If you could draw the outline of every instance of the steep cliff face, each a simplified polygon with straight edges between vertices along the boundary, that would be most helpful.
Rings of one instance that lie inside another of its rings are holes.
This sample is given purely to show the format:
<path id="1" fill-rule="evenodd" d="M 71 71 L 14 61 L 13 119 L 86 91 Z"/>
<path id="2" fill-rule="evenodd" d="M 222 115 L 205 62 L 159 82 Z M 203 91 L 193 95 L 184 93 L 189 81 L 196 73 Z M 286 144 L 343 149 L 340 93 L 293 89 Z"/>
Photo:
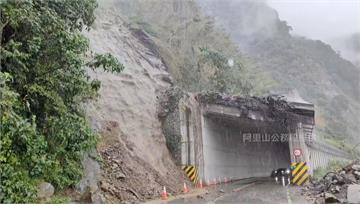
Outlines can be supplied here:
<path id="1" fill-rule="evenodd" d="M 126 22 L 124 22 L 115 3 L 107 0 L 97 11 L 97 18 L 92 30 L 86 34 L 90 41 L 92 50 L 101 53 L 108 52 L 117 57 L 126 68 L 123 73 L 117 75 L 101 72 L 90 72 L 91 77 L 98 79 L 102 84 L 98 100 L 87 107 L 87 114 L 92 125 L 101 135 L 98 149 L 104 162 L 103 169 L 103 177 L 101 181 L 101 190 L 105 191 L 109 202 L 117 203 L 123 200 L 142 200 L 159 196 L 163 185 L 167 186 L 171 193 L 181 189 L 182 174 L 171 158 L 165 143 L 165 139 L 161 131 L 161 125 L 157 116 L 157 95 L 163 89 L 169 87 L 171 80 L 161 59 L 157 53 L 152 41 L 148 39 L 146 34 L 139 30 L 129 28 Z"/>

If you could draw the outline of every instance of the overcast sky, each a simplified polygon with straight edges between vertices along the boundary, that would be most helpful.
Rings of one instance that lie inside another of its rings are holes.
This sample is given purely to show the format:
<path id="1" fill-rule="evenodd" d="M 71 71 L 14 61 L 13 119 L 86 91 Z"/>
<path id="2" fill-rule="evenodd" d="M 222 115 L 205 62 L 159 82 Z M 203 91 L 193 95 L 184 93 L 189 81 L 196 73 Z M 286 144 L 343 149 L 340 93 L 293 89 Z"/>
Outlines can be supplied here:
<path id="1" fill-rule="evenodd" d="M 293 33 L 302 35 L 314 39 L 324 40 L 357 32 L 360 32 L 360 0 L 267 0 L 269 5 L 278 11 L 280 19 L 285 20 L 293 27 Z"/>

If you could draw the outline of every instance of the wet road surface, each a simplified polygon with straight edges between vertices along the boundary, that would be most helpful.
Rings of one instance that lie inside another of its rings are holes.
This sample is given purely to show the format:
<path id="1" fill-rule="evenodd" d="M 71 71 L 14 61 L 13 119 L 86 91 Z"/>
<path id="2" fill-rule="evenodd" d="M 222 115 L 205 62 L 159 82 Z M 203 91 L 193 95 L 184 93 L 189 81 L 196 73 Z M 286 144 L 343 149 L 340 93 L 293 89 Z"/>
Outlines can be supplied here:
<path id="1" fill-rule="evenodd" d="M 309 203 L 300 193 L 300 188 L 291 186 L 285 187 L 281 185 L 277 184 L 269 178 L 263 178 L 261 179 L 250 179 L 233 182 L 234 183 L 223 184 L 206 188 L 208 193 L 204 195 L 191 198 L 185 198 L 167 202 L 169 204 L 188 204 L 192 203 L 205 204 L 239 203 L 262 204 L 304 204 Z"/>

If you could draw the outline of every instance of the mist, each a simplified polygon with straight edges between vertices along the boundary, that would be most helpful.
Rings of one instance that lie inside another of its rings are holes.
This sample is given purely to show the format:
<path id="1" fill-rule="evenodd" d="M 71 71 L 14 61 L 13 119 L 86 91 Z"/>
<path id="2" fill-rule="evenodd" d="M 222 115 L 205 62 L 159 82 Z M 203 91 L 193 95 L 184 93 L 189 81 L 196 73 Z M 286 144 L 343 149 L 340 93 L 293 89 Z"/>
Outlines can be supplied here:
<path id="1" fill-rule="evenodd" d="M 205 14 L 209 16 L 213 17 L 218 26 L 224 29 L 237 43 L 241 44 L 240 49 L 246 52 L 254 47 L 252 45 L 253 41 L 264 40 L 280 36 L 286 38 L 289 34 L 290 27 L 287 26 L 285 22 L 279 21 L 278 13 L 273 9 L 269 8 L 265 1 L 261 0 L 256 1 L 244 0 L 200 0 L 198 3 Z"/>
<path id="2" fill-rule="evenodd" d="M 293 28 L 292 34 L 297 35 L 304 36 L 311 39 L 324 41 L 324 42 L 328 43 L 342 56 L 347 59 L 360 66 L 360 1 L 358 0 L 294 0 L 290 1 L 286 0 L 267 0 L 268 5 L 277 11 L 281 20 L 287 21 Z"/>
<path id="3" fill-rule="evenodd" d="M 268 5 L 275 9 L 278 12 L 280 19 L 285 20 L 293 27 L 294 34 L 298 34 L 317 40 L 325 40 L 344 36 L 355 33 L 360 32 L 360 1 L 358 0 L 299 0 L 288 1 L 282 0 L 268 0 Z"/>

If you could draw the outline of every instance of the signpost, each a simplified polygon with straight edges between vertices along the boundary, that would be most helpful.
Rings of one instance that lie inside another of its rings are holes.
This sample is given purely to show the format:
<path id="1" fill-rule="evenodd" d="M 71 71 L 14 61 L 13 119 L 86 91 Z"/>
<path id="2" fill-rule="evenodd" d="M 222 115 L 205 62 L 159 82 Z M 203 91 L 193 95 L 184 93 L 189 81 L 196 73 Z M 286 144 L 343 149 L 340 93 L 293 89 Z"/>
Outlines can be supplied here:
<path id="1" fill-rule="evenodd" d="M 305 161 L 298 161 L 302 155 L 302 149 L 300 148 L 294 148 L 293 151 L 293 155 L 295 158 L 295 162 L 292 163 L 290 168 L 292 177 L 291 180 L 292 184 L 300 186 L 301 185 L 307 181 L 309 177 L 308 171 L 309 169 L 309 165 L 308 167 Z"/>
<path id="2" fill-rule="evenodd" d="M 302 150 L 299 148 L 294 148 L 293 153 L 294 156 L 296 157 L 300 157 L 302 154 Z"/>

